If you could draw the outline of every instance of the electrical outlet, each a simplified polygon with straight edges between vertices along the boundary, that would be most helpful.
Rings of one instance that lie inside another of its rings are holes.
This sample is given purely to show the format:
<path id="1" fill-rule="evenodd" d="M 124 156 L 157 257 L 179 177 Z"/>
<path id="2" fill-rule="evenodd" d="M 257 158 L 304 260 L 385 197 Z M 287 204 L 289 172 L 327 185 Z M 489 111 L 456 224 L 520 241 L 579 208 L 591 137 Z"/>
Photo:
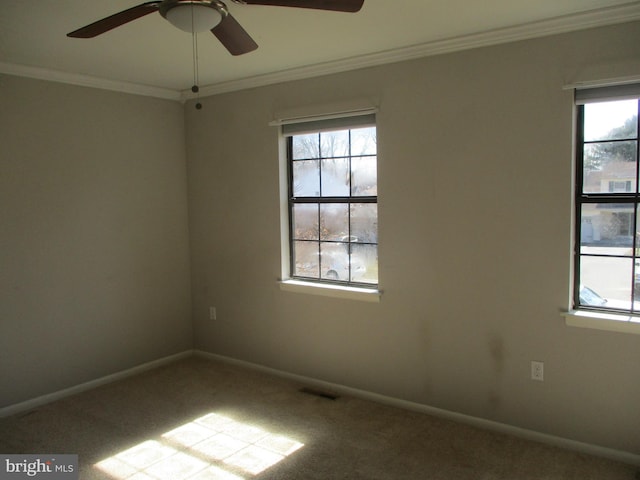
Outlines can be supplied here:
<path id="1" fill-rule="evenodd" d="M 210 306 L 209 311 L 209 319 L 211 320 L 215 320 L 217 319 L 217 315 L 216 308 L 212 306 Z"/>
<path id="2" fill-rule="evenodd" d="M 531 361 L 531 379 L 534 380 L 540 381 L 544 381 L 544 363 L 540 361 Z"/>

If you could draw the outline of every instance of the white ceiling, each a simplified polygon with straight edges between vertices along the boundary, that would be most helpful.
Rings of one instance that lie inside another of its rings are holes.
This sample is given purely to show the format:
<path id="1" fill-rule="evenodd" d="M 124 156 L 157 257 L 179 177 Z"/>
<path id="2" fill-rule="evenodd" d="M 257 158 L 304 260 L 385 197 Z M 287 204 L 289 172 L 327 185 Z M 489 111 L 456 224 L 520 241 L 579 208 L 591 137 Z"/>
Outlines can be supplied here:
<path id="1" fill-rule="evenodd" d="M 260 46 L 256 51 L 236 57 L 230 55 L 214 36 L 207 32 L 198 35 L 199 81 L 203 92 L 225 91 L 294 78 L 299 78 L 478 46 L 640 19 L 640 1 L 614 0 L 365 0 L 362 10 L 354 14 L 268 6 L 238 5 L 228 0 L 227 5 L 230 11 Z M 174 28 L 156 12 L 92 39 L 75 39 L 66 37 L 66 33 L 104 17 L 139 4 L 144 0 L 1 0 L 0 21 L 0 72 L 60 80 L 81 84 L 102 84 L 107 88 L 128 90 L 146 89 L 148 94 L 171 97 L 189 89 L 193 83 L 192 36 Z"/>

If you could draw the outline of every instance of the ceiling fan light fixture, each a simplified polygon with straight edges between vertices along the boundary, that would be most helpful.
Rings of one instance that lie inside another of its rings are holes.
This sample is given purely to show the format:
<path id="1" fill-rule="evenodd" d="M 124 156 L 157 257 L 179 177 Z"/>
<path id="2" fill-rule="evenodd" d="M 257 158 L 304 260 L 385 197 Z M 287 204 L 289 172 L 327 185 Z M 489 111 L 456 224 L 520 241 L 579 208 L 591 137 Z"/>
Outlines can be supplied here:
<path id="1" fill-rule="evenodd" d="M 216 8 L 211 5 L 196 3 L 182 2 L 174 5 L 162 15 L 173 25 L 181 30 L 190 33 L 196 33 L 210 30 L 220 23 L 222 19 L 222 15 Z"/>

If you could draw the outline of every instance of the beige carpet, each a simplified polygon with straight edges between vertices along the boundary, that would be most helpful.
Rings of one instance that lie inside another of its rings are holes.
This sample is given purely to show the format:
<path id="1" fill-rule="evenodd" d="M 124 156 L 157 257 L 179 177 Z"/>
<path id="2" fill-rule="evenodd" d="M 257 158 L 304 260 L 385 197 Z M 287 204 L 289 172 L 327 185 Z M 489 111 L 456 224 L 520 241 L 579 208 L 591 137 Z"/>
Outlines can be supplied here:
<path id="1" fill-rule="evenodd" d="M 261 373 L 203 359 L 191 358 L 46 405 L 37 409 L 0 420 L 0 453 L 73 453 L 79 455 L 81 479 L 181 480 L 362 479 L 487 479 L 581 479 L 634 479 L 638 468 L 482 430 L 421 414 L 344 396 L 334 400 L 300 392 L 302 385 Z"/>

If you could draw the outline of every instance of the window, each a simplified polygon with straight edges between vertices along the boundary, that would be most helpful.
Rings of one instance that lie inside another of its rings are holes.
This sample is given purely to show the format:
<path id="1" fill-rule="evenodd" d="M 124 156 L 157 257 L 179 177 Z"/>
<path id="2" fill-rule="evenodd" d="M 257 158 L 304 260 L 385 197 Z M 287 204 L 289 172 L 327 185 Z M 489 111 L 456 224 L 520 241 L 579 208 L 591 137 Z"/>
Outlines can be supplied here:
<path id="1" fill-rule="evenodd" d="M 638 114 L 640 106 L 640 85 L 626 85 L 615 87 L 580 90 L 576 91 L 577 121 L 575 211 L 575 239 L 574 308 L 640 314 L 640 192 L 638 188 L 639 166 L 638 162 L 639 134 Z"/>
<path id="2" fill-rule="evenodd" d="M 611 180 L 613 181 L 609 181 L 609 192 L 631 192 L 632 181 L 631 180 L 623 181 L 615 181 Z"/>
<path id="3" fill-rule="evenodd" d="M 376 288 L 378 283 L 377 145 L 375 115 L 363 115 L 284 125 L 283 132 L 287 140 L 288 190 L 290 274 L 291 279 L 349 286 Z"/>

